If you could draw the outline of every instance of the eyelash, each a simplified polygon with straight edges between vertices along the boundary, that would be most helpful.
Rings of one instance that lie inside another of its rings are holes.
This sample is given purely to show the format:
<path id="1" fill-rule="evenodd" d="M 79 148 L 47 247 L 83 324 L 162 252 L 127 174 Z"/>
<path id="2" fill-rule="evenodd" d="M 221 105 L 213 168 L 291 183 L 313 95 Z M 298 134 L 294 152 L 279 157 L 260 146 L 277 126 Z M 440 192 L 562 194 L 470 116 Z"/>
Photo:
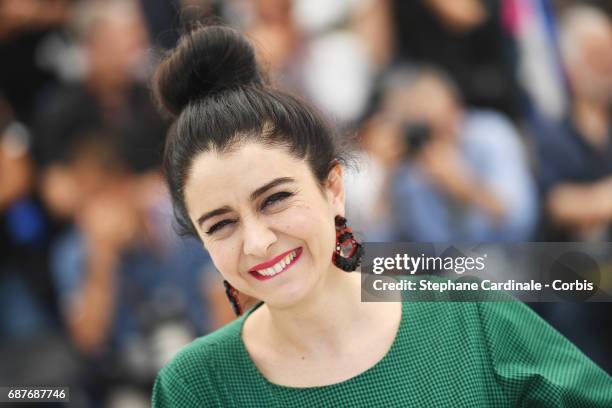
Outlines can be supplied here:
<path id="1" fill-rule="evenodd" d="M 206 234 L 211 235 L 218 230 L 224 227 L 225 225 L 230 224 L 234 221 L 231 220 L 224 220 L 212 226 L 206 233 Z"/>
<path id="2" fill-rule="evenodd" d="M 273 194 L 266 199 L 260 209 L 263 210 L 270 205 L 284 200 L 294 195 L 294 193 L 284 191 L 277 193 Z M 205 234 L 212 235 L 218 230 L 222 228 L 226 225 L 233 223 L 236 220 L 223 220 L 216 224 L 211 227 Z"/>
<path id="3" fill-rule="evenodd" d="M 261 207 L 261 210 L 265 209 L 268 205 L 278 202 L 279 202 L 293 195 L 293 193 L 284 191 L 273 194 L 266 199 Z"/>

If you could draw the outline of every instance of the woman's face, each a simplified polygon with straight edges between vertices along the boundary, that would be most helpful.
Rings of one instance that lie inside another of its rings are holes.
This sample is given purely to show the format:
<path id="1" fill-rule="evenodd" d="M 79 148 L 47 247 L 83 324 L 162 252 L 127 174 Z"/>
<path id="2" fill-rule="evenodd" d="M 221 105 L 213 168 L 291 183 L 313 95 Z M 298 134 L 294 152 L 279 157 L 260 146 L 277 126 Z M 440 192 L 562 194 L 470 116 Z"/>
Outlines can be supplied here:
<path id="1" fill-rule="evenodd" d="M 335 245 L 334 217 L 339 214 L 344 216 L 344 194 L 341 166 L 336 166 L 329 174 L 323 195 L 306 161 L 295 158 L 282 148 L 272 148 L 256 143 L 248 143 L 230 153 L 205 152 L 196 157 L 185 186 L 185 198 L 189 215 L 203 243 L 221 274 L 239 291 L 262 300 L 269 305 L 281 308 L 295 304 L 323 285 L 326 275 L 335 268 L 331 261 Z"/>

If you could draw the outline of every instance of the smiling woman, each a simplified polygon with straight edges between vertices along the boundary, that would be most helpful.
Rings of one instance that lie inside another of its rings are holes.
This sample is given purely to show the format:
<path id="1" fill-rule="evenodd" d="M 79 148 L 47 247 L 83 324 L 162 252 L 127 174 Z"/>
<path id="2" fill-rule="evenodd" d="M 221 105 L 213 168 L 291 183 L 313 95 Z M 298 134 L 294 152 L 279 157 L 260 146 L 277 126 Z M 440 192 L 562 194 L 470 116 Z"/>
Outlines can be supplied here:
<path id="1" fill-rule="evenodd" d="M 610 379 L 606 374 L 522 304 L 495 306 L 473 304 L 361 302 L 361 280 L 358 274 L 346 273 L 358 268 L 362 250 L 346 223 L 343 175 L 344 154 L 330 129 L 309 105 L 266 84 L 258 69 L 251 44 L 235 30 L 211 25 L 185 35 L 178 46 L 161 62 L 154 77 L 155 93 L 160 103 L 176 117 L 166 143 L 164 165 L 178 223 L 186 232 L 199 238 L 223 277 L 236 312 L 243 312 L 235 297 L 236 290 L 262 301 L 237 320 L 187 346 L 159 374 L 153 390 L 153 407 L 304 406 L 510 406 L 566 402 L 580 407 L 609 402 Z M 535 342 L 525 334 L 537 334 Z"/>
<path id="2" fill-rule="evenodd" d="M 343 215 L 341 168 L 337 165 L 331 173 L 324 195 L 318 183 L 313 177 L 305 160 L 293 157 L 287 149 L 267 147 L 257 142 L 246 142 L 234 154 L 201 153 L 195 158 L 185 184 L 185 202 L 190 218 L 198 221 L 196 229 L 201 240 L 213 259 L 217 268 L 231 285 L 239 291 L 262 300 L 269 306 L 284 308 L 295 304 L 311 293 L 314 286 L 323 278 L 320 273 L 332 268 L 331 257 L 335 244 L 334 217 L 338 214 Z M 285 257 L 292 257 L 290 262 L 283 263 Z"/>

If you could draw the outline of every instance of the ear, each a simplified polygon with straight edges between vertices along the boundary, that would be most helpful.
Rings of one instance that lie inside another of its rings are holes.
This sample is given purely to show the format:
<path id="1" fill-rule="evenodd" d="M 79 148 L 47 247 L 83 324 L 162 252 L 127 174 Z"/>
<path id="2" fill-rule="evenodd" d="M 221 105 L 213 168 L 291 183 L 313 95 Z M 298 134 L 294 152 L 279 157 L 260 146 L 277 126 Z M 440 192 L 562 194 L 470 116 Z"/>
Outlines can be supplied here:
<path id="1" fill-rule="evenodd" d="M 326 183 L 326 192 L 328 199 L 334 210 L 335 214 L 343 216 L 345 215 L 345 198 L 343 174 L 343 168 L 337 159 L 335 163 L 330 171 Z"/>

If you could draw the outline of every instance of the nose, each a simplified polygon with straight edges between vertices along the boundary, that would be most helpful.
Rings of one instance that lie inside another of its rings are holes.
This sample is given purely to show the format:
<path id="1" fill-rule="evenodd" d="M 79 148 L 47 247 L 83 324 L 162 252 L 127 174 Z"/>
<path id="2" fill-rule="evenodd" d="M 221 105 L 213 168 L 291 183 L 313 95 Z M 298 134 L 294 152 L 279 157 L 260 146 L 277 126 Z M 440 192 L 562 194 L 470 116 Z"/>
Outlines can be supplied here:
<path id="1" fill-rule="evenodd" d="M 242 226 L 243 228 L 243 240 L 244 254 L 263 259 L 269 255 L 269 249 L 272 244 L 277 241 L 277 236 L 266 223 L 254 217 L 247 220 L 243 220 Z"/>

